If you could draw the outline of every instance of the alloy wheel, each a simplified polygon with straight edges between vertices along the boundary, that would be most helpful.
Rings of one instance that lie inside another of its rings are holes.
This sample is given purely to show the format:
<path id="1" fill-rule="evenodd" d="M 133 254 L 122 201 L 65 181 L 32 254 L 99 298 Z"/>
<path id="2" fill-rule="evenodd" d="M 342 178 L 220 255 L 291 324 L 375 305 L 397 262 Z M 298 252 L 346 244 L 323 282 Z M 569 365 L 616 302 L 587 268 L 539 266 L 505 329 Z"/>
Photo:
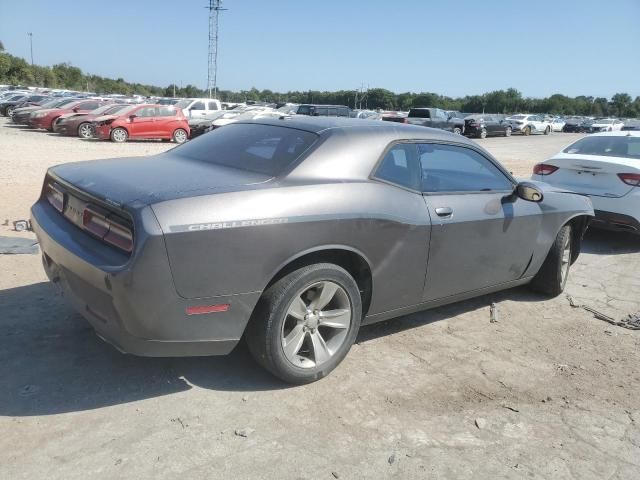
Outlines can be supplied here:
<path id="1" fill-rule="evenodd" d="M 349 297 L 344 288 L 331 281 L 321 281 L 304 288 L 301 292 L 294 297 L 288 308 L 281 332 L 281 344 L 286 359 L 295 366 L 303 368 L 312 368 L 320 366 L 330 360 L 340 349 L 347 337 L 352 319 L 352 307 Z"/>
<path id="2" fill-rule="evenodd" d="M 80 125 L 78 129 L 78 133 L 81 138 L 91 138 L 93 135 L 93 130 L 92 126 L 88 123 L 84 123 Z"/>

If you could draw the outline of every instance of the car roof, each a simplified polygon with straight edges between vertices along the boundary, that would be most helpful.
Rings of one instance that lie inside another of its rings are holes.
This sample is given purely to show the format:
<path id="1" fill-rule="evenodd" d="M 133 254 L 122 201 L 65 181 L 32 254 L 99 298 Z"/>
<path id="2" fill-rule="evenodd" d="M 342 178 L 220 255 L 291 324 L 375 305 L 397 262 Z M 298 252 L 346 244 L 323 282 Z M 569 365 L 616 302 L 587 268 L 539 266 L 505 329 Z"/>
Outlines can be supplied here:
<path id="1" fill-rule="evenodd" d="M 304 115 L 283 115 L 278 118 L 249 120 L 236 123 L 252 123 L 267 124 L 275 126 L 281 126 L 303 130 L 318 134 L 328 135 L 347 130 L 351 133 L 357 133 L 395 136 L 399 139 L 433 139 L 454 141 L 458 143 L 471 143 L 466 137 L 442 130 L 393 122 L 384 122 L 377 120 L 373 120 L 339 117 L 312 117 Z"/>

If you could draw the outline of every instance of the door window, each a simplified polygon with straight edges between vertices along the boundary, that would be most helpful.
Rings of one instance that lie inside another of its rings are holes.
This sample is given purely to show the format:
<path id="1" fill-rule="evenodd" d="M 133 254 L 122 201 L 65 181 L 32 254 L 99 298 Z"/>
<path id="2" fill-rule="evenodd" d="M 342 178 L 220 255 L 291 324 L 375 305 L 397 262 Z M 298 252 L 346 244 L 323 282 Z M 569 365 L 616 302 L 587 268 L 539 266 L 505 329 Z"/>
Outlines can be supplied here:
<path id="1" fill-rule="evenodd" d="M 210 101 L 208 103 L 208 110 L 218 110 L 218 107 L 216 102 Z"/>
<path id="2" fill-rule="evenodd" d="M 160 107 L 158 110 L 158 116 L 163 117 L 172 117 L 176 116 L 177 112 L 176 108 L 166 106 L 168 107 Z"/>
<path id="3" fill-rule="evenodd" d="M 420 170 L 417 151 L 416 144 L 396 144 L 387 152 L 376 172 L 374 177 L 414 190 L 420 190 Z"/>
<path id="4" fill-rule="evenodd" d="M 499 191 L 511 191 L 513 187 L 512 182 L 488 159 L 474 150 L 468 148 L 450 145 L 434 144 L 418 144 L 417 147 L 422 174 L 422 191 L 429 193 Z"/>
<path id="5" fill-rule="evenodd" d="M 204 102 L 200 101 L 196 102 L 190 107 L 190 110 L 205 110 L 205 106 Z"/>

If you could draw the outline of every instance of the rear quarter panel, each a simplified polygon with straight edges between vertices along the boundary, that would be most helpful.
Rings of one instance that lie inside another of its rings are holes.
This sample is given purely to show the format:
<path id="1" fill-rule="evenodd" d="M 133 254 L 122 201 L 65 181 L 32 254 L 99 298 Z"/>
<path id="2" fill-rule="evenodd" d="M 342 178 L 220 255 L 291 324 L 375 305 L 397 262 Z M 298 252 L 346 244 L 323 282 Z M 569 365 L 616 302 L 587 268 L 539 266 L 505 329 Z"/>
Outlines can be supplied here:
<path id="1" fill-rule="evenodd" d="M 278 271 L 294 259 L 308 252 L 330 248 L 346 249 L 358 253 L 369 263 L 373 284 L 372 301 L 369 313 L 375 313 L 420 302 L 423 290 L 426 269 L 430 224 L 427 209 L 421 196 L 386 184 L 365 181 L 357 182 L 290 186 L 195 197 L 158 203 L 152 206 L 164 233 L 175 285 L 180 295 L 187 298 L 204 297 L 262 291 Z"/>

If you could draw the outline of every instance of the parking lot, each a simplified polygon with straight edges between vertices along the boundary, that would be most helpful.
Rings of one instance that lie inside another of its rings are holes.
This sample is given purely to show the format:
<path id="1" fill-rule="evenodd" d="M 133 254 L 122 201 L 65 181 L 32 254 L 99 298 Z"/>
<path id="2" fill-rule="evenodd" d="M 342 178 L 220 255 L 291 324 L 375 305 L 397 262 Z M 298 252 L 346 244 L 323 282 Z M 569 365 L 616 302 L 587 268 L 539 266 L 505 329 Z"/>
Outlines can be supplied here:
<path id="1" fill-rule="evenodd" d="M 38 255 L 0 255 L 0 462 L 0 479 L 53 478 L 246 478 L 339 479 L 364 478 L 536 478 L 573 479 L 640 478 L 640 333 L 609 325 L 582 308 L 572 308 L 564 294 L 550 301 L 522 287 L 366 327 L 344 362 L 326 379 L 306 386 L 289 388 L 257 367 L 242 344 L 228 357 L 165 359 L 141 358 L 123 355 L 101 341 L 47 281 Z M 29 208 L 38 195 L 46 168 L 62 162 L 159 153 L 174 145 L 156 142 L 130 142 L 125 144 L 68 138 L 15 126 L 0 118 L 0 224 L 0 235 L 33 236 L 11 231 L 11 222 L 29 216 Z M 628 234 L 589 231 L 566 291 L 580 302 L 616 319 L 640 311 L 640 240 Z M 532 166 L 582 135 L 557 133 L 549 136 L 490 138 L 478 141 L 517 176 L 529 176 Z M 490 322 L 489 305 L 497 303 L 497 322 Z"/>

